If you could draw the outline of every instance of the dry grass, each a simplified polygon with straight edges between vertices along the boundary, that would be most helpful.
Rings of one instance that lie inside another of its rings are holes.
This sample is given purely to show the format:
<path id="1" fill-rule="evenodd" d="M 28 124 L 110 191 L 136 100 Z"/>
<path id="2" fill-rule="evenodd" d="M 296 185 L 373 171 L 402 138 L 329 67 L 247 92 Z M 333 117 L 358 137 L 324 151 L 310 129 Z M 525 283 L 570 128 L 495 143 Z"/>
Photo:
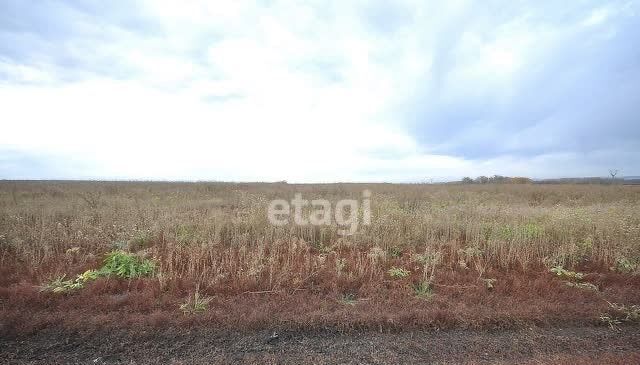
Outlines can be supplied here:
<path id="1" fill-rule="evenodd" d="M 407 293 L 403 300 L 412 296 L 412 286 L 426 280 L 433 282 L 436 294 L 449 292 L 447 286 L 480 287 L 485 292 L 486 279 L 497 278 L 495 292 L 505 291 L 505 277 L 530 276 L 533 280 L 553 266 L 607 273 L 621 261 L 627 263 L 625 277 L 635 277 L 640 259 L 640 189 L 634 186 L 570 185 L 438 185 L 346 184 L 318 185 L 199 183 L 123 182 L 0 182 L 0 286 L 8 293 L 24 283 L 37 285 L 64 274 L 72 277 L 89 269 L 97 269 L 105 253 L 119 247 L 153 259 L 157 263 L 156 276 L 144 280 L 150 297 L 159 298 L 161 293 L 171 292 L 186 295 L 197 287 L 206 295 L 241 295 L 252 292 L 339 297 L 350 294 L 358 298 L 383 298 L 391 292 Z M 363 189 L 371 189 L 372 225 L 360 226 L 356 236 L 339 237 L 337 225 L 322 227 L 289 225 L 278 228 L 269 224 L 266 212 L 268 201 L 276 198 L 291 199 L 294 193 L 302 193 L 305 199 L 324 198 L 333 201 L 350 197 L 358 200 Z M 402 268 L 412 272 L 407 278 L 391 279 L 387 271 L 392 268 Z M 439 257 L 431 264 L 423 262 L 425 257 Z"/>

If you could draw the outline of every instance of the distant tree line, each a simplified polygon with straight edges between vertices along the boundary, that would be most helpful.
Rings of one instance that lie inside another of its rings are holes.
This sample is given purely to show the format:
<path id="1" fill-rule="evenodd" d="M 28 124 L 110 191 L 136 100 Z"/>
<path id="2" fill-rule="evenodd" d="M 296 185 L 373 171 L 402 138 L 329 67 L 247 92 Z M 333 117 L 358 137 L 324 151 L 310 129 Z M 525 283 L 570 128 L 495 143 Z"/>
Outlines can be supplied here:
<path id="1" fill-rule="evenodd" d="M 629 178 L 629 179 L 616 178 L 596 177 L 585 177 L 583 178 L 569 178 L 547 179 L 536 181 L 536 183 L 541 184 L 586 184 L 609 185 L 635 185 L 640 184 L 640 179 Z"/>
<path id="2" fill-rule="evenodd" d="M 498 175 L 494 175 L 490 177 L 484 176 L 479 176 L 474 179 L 470 177 L 464 177 L 461 182 L 465 184 L 528 184 L 533 182 L 533 180 L 527 177 L 510 177 Z"/>
<path id="3" fill-rule="evenodd" d="M 598 177 L 564 178 L 534 180 L 526 177 L 510 177 L 495 175 L 491 177 L 483 176 L 479 176 L 474 179 L 470 177 L 465 177 L 457 183 L 470 184 L 587 184 L 610 185 L 614 184 L 619 185 L 640 185 L 640 176 L 633 176 L 622 178 L 617 178 L 612 174 L 612 178 Z"/>

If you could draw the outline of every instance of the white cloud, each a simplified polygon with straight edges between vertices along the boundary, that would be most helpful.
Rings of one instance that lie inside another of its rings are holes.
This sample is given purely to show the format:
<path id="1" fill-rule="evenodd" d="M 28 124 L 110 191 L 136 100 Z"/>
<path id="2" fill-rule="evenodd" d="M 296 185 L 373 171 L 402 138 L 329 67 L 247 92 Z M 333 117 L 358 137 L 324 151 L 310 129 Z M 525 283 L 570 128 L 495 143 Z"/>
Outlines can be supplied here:
<path id="1" fill-rule="evenodd" d="M 460 1 L 437 5 L 419 2 L 395 4 L 406 11 L 393 12 L 376 3 L 259 3 L 240 1 L 221 4 L 202 0 L 183 3 L 153 0 L 139 3 L 142 21 L 118 18 L 118 23 L 98 13 L 64 10 L 65 35 L 57 39 L 44 39 L 17 55 L 0 53 L 0 95 L 3 117 L 0 148 L 80 161 L 87 169 L 65 177 L 319 181 L 411 181 L 496 173 L 515 175 L 554 176 L 563 172 L 551 165 L 553 160 L 572 161 L 576 174 L 592 174 L 602 164 L 580 165 L 579 158 L 555 154 L 535 157 L 493 156 L 476 159 L 436 151 L 438 146 L 454 145 L 447 138 L 427 144 L 407 124 L 402 108 L 425 87 L 431 91 L 424 103 L 430 105 L 438 101 L 467 109 L 469 100 L 485 98 L 507 104 L 531 67 L 562 45 L 576 24 L 593 28 L 607 23 L 616 13 L 608 7 L 591 9 L 577 22 L 560 23 L 536 20 L 539 13 L 533 10 L 505 20 L 478 10 L 471 2 Z M 481 123 L 456 131 L 459 140 L 471 144 L 493 127 L 479 116 Z M 531 144 L 526 130 L 516 131 L 500 143 L 514 150 Z M 11 170 L 0 165 L 0 173 L 13 178 Z M 16 32 L 0 28 L 0 36 Z M 419 121 L 428 127 L 433 120 Z"/>

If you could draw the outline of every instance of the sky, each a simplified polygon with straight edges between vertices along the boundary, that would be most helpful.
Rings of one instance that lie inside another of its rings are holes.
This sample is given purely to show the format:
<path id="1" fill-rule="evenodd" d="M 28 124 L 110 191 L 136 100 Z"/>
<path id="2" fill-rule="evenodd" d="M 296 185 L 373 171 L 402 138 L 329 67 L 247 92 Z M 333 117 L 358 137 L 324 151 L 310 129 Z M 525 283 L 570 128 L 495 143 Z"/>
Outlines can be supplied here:
<path id="1" fill-rule="evenodd" d="M 449 180 L 493 174 L 539 178 L 607 176 L 609 169 L 619 169 L 621 177 L 640 174 L 640 1 L 307 1 L 97 1 L 0 0 L 0 179 L 111 179 L 318 182 L 359 181 L 413 182 Z"/>

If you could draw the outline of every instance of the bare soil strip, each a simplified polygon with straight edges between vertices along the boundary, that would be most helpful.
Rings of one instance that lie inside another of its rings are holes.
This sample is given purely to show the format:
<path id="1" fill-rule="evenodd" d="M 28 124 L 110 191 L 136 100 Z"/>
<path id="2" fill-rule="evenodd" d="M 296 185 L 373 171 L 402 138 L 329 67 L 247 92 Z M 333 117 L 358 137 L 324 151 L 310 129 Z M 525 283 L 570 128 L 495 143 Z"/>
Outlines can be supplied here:
<path id="1" fill-rule="evenodd" d="M 228 364 L 236 363 L 261 364 L 388 364 L 392 363 L 415 364 L 435 363 L 496 364 L 516 363 L 521 364 L 601 364 L 627 364 L 640 363 L 640 326 L 630 325 L 614 330 L 604 327 L 529 328 L 517 330 L 487 331 L 471 330 L 421 331 L 405 331 L 393 333 L 365 332 L 339 333 L 331 330 L 310 332 L 291 331 L 274 334 L 269 330 L 246 332 L 231 332 L 209 327 L 173 328 L 151 331 L 129 329 L 73 331 L 49 328 L 31 335 L 15 338 L 0 338 L 0 363 L 9 364 Z"/>

